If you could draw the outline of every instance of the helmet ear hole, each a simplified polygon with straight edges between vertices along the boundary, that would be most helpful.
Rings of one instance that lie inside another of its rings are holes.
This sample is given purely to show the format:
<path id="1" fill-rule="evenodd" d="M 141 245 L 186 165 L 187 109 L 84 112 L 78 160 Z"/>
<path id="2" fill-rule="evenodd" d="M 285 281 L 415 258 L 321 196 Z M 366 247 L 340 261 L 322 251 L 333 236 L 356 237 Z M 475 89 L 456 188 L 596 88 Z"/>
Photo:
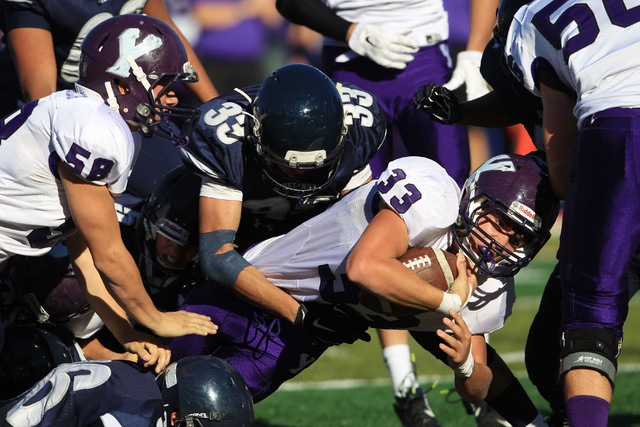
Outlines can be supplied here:
<path id="1" fill-rule="evenodd" d="M 132 91 L 126 81 L 119 79 L 115 78 L 117 79 L 114 79 L 114 83 L 120 94 L 120 95 L 124 95 L 128 94 Z"/>

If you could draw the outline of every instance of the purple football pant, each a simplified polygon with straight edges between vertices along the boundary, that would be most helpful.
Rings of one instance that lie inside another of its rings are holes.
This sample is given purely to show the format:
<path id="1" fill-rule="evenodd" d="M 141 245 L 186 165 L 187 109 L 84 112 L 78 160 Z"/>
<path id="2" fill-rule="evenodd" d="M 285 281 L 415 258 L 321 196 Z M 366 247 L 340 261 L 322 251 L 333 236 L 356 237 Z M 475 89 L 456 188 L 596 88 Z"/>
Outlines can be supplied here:
<path id="1" fill-rule="evenodd" d="M 595 119 L 587 122 L 578 133 L 573 150 L 568 191 L 565 205 L 558 258 L 561 262 L 563 286 L 563 330 L 590 327 L 604 327 L 622 338 L 622 327 L 628 312 L 629 291 L 628 284 L 629 266 L 640 244 L 640 109 L 614 109 L 595 114 Z"/>
<path id="2" fill-rule="evenodd" d="M 181 309 L 209 316 L 213 322 L 219 326 L 217 334 L 205 336 L 191 335 L 175 338 L 169 341 L 173 360 L 178 360 L 186 356 L 200 354 L 209 354 L 222 358 L 237 369 L 247 384 L 255 403 L 259 402 L 277 390 L 282 383 L 293 377 L 313 363 L 324 351 L 326 347 L 313 345 L 295 333 L 290 323 L 269 315 L 220 288 L 215 284 L 206 282 L 192 292 Z"/>
<path id="3" fill-rule="evenodd" d="M 325 73 L 335 80 L 349 82 L 374 94 L 387 117 L 388 126 L 386 140 L 370 164 L 375 178 L 385 169 L 389 161 L 406 156 L 422 156 L 437 161 L 461 187 L 470 173 L 470 158 L 467 128 L 462 125 L 447 126 L 435 122 L 424 112 L 413 108 L 413 96 L 420 86 L 429 83 L 445 84 L 449 79 L 452 71 L 449 65 L 448 47 L 444 42 L 432 46 L 423 47 L 414 55 L 415 59 L 407 64 L 405 70 L 397 70 L 385 68 L 364 57 L 358 57 L 344 63 L 337 63 L 334 59 L 348 49 L 328 45 L 323 48 L 322 66 Z"/>

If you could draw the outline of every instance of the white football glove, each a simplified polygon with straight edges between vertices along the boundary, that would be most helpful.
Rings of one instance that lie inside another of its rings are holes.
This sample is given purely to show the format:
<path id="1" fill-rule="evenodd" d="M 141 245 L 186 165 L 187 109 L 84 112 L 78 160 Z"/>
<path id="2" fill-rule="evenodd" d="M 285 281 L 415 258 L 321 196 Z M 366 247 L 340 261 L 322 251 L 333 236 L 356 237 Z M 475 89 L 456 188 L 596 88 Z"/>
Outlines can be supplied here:
<path id="1" fill-rule="evenodd" d="M 417 41 L 407 36 L 411 30 L 393 30 L 382 26 L 366 24 L 357 24 L 349 39 L 348 44 L 353 51 L 362 56 L 365 56 L 382 66 L 387 68 L 404 69 L 408 63 L 414 59 L 413 54 L 419 50 L 419 46 Z"/>
<path id="2" fill-rule="evenodd" d="M 489 88 L 487 83 L 482 76 L 480 72 L 480 64 L 482 56 L 482 52 L 478 51 L 464 51 L 457 54 L 456 66 L 449 82 L 445 83 L 443 86 L 452 91 L 458 88 L 464 84 L 466 85 L 466 92 L 467 100 L 471 100 L 482 96 L 489 92 Z"/>

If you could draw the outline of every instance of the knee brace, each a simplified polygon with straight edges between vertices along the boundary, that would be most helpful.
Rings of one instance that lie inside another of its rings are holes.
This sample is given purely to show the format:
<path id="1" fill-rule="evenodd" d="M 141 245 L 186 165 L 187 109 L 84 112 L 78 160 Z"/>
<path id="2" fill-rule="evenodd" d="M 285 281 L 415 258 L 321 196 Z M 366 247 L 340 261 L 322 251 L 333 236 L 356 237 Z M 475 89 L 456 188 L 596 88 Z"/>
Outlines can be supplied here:
<path id="1" fill-rule="evenodd" d="M 240 273 L 251 264 L 235 250 L 228 251 L 220 254 L 216 254 L 221 247 L 228 243 L 234 243 L 235 231 L 231 230 L 216 230 L 216 231 L 200 234 L 200 247 L 199 258 L 202 270 L 209 279 L 221 285 L 226 289 L 231 290 L 235 287 L 235 283 Z"/>
<path id="2" fill-rule="evenodd" d="M 622 339 L 606 329 L 589 327 L 563 332 L 561 340 L 560 361 L 560 381 L 567 372 L 573 369 L 590 369 L 598 372 L 607 377 L 613 389 L 615 377 L 617 370 L 617 359 L 620 353 L 622 343 Z"/>

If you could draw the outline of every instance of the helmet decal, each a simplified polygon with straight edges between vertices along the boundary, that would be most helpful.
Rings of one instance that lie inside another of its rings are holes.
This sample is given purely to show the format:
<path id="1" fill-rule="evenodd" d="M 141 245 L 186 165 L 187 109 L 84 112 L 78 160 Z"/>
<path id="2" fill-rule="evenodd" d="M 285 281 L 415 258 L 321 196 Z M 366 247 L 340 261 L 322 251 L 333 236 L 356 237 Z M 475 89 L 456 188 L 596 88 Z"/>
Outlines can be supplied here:
<path id="1" fill-rule="evenodd" d="M 149 54 L 163 45 L 162 40 L 155 35 L 151 34 L 147 35 L 140 44 L 135 44 L 140 36 L 140 29 L 136 28 L 130 28 L 123 31 L 119 36 L 120 55 L 115 64 L 107 69 L 108 72 L 124 77 L 128 77 L 132 68 L 131 63 L 143 55 Z"/>

